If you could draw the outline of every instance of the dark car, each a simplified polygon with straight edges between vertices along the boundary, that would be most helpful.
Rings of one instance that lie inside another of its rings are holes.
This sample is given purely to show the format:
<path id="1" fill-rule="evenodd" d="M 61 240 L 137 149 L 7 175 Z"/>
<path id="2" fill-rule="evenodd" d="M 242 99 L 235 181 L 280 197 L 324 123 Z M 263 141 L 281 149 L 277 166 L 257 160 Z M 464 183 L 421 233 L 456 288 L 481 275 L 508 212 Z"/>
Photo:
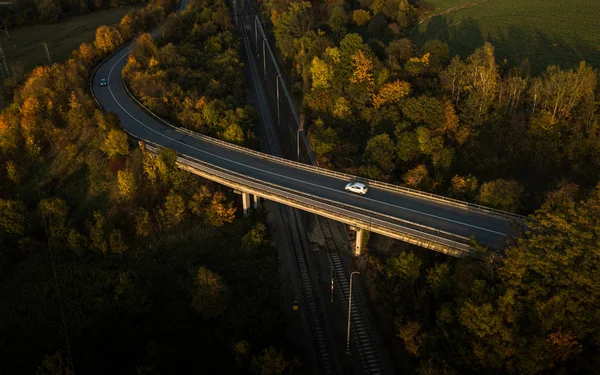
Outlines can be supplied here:
<path id="1" fill-rule="evenodd" d="M 106 78 L 105 80 L 104 78 L 100 80 L 100 85 L 103 86 L 107 86 L 107 83 Z"/>

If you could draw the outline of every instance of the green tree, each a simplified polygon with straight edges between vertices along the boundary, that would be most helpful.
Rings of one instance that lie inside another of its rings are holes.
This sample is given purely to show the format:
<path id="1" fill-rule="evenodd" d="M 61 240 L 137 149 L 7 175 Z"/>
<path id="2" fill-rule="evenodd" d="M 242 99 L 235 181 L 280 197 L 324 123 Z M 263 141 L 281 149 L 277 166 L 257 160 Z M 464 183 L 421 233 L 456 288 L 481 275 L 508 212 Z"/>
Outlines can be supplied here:
<path id="1" fill-rule="evenodd" d="M 66 238 L 67 234 L 66 220 L 68 219 L 68 206 L 64 200 L 60 198 L 52 198 L 41 200 L 38 206 L 38 210 L 42 218 L 43 222 L 42 224 L 47 228 L 50 239 L 56 241 L 60 241 Z"/>
<path id="2" fill-rule="evenodd" d="M 23 236 L 25 232 L 26 222 L 26 207 L 22 201 L 0 199 L 0 228 L 9 235 L 14 236 Z"/>
<path id="3" fill-rule="evenodd" d="M 283 352 L 277 350 L 274 348 L 270 347 L 263 350 L 259 355 L 253 356 L 252 361 L 252 373 L 260 375 L 276 375 L 285 374 L 288 369 L 290 368 L 291 364 L 285 360 Z"/>
<path id="4" fill-rule="evenodd" d="M 343 6 L 336 6 L 331 9 L 329 18 L 328 23 L 330 27 L 332 32 L 340 37 L 346 33 L 346 25 L 348 22 L 348 16 L 344 10 Z"/>
<path id="5" fill-rule="evenodd" d="M 91 244 L 92 248 L 102 253 L 102 254 L 106 254 L 108 247 L 106 239 L 106 220 L 104 216 L 100 212 L 96 211 L 94 214 L 94 223 L 91 229 L 90 234 Z"/>
<path id="6" fill-rule="evenodd" d="M 369 176 L 375 178 L 380 177 L 384 180 L 389 180 L 394 169 L 396 156 L 395 145 L 387 133 L 386 133 L 375 136 L 368 141 L 365 149 L 364 158 L 367 164 L 375 166 L 381 171 L 382 175 L 380 176 Z"/>
<path id="7" fill-rule="evenodd" d="M 301 39 L 314 25 L 314 20 L 310 11 L 311 3 L 303 1 L 291 2 L 287 10 L 280 15 L 274 25 L 275 38 L 278 46 L 285 58 L 293 57 L 295 54 L 295 41 Z"/>
<path id="8" fill-rule="evenodd" d="M 46 355 L 41 366 L 37 369 L 36 375 L 68 375 L 72 374 L 72 371 L 66 363 L 61 352 L 59 351 L 52 355 L 53 356 Z"/>
<path id="9" fill-rule="evenodd" d="M 127 251 L 128 247 L 125 245 L 121 231 L 117 229 L 113 229 L 115 230 L 112 230 L 109 236 L 109 242 L 111 250 L 114 253 L 121 254 Z"/>
<path id="10" fill-rule="evenodd" d="M 136 235 L 140 237 L 148 237 L 152 232 L 152 225 L 149 213 L 145 208 L 139 208 L 136 213 L 135 220 Z"/>
<path id="11" fill-rule="evenodd" d="M 185 216 L 185 212 L 186 206 L 184 198 L 178 194 L 172 191 L 167 195 L 163 208 L 159 212 L 164 224 L 167 229 L 173 228 L 175 226 L 179 224 L 184 220 Z"/>
<path id="12" fill-rule="evenodd" d="M 229 292 L 225 282 L 220 275 L 202 266 L 198 268 L 193 278 L 192 299 L 191 305 L 196 312 L 207 318 L 213 318 L 222 314 L 228 304 L 229 296 Z"/>
<path id="13" fill-rule="evenodd" d="M 513 180 L 498 179 L 493 181 L 487 182 L 482 184 L 477 199 L 479 203 L 511 212 L 516 212 L 519 208 L 524 190 L 521 184 Z"/>
<path id="14" fill-rule="evenodd" d="M 267 245 L 268 243 L 268 234 L 266 225 L 259 221 L 251 230 L 242 237 L 242 246 L 243 248 L 251 251 L 255 251 Z"/>

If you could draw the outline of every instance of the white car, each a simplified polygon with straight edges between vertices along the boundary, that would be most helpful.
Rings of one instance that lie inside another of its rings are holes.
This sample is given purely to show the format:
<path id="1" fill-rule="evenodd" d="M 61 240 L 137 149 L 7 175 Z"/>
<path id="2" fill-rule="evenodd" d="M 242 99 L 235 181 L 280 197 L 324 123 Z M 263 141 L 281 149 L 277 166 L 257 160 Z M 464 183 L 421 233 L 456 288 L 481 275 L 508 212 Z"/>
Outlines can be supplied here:
<path id="1" fill-rule="evenodd" d="M 351 192 L 359 194 L 364 195 L 366 194 L 368 190 L 367 186 L 361 183 L 355 182 L 350 182 L 352 183 L 348 183 L 345 187 L 345 190 Z"/>

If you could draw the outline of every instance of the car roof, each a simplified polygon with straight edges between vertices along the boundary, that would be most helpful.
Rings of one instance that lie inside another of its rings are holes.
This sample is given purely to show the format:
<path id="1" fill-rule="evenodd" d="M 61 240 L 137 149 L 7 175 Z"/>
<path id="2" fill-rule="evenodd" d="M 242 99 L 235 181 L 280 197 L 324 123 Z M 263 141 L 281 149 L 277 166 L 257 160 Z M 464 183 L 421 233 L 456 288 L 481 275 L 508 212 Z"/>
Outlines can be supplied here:
<path id="1" fill-rule="evenodd" d="M 361 187 L 362 188 L 366 187 L 365 184 L 357 182 L 352 183 L 353 186 Z"/>

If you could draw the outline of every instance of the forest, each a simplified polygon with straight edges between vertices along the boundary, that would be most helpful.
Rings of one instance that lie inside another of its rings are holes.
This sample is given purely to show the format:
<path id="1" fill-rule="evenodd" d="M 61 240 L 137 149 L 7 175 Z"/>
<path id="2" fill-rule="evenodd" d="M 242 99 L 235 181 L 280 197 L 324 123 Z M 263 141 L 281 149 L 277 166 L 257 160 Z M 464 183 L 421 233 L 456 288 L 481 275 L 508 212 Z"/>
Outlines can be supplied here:
<path id="1" fill-rule="evenodd" d="M 117 28 L 99 27 L 93 44 L 82 44 L 65 63 L 36 67 L 14 91 L 11 104 L 0 115 L 0 373 L 64 374 L 142 374 L 194 372 L 256 374 L 291 373 L 301 365 L 287 351 L 282 335 L 283 319 L 280 308 L 277 256 L 270 243 L 263 210 L 248 218 L 240 218 L 231 192 L 176 167 L 174 150 L 163 150 L 156 158 L 149 155 L 121 131 L 117 117 L 96 107 L 89 91 L 89 75 L 99 62 L 126 41 L 164 21 L 163 30 L 169 35 L 181 35 L 188 45 L 180 52 L 195 50 L 193 64 L 217 60 L 236 61 L 238 48 L 216 50 L 209 38 L 225 38 L 231 23 L 223 5 L 200 0 L 190 2 L 190 11 L 166 17 L 176 6 L 175 2 L 152 3 L 125 16 Z M 244 109 L 236 106 L 240 87 L 221 87 L 209 100 L 224 100 L 225 111 L 232 111 L 246 129 Z M 212 71 L 214 80 L 241 79 L 238 72 Z M 202 37 L 187 38 L 188 29 L 201 24 L 206 28 Z M 134 56 L 141 57 L 149 44 L 145 33 Z M 162 52 L 179 47 L 164 45 Z M 180 61 L 179 69 L 192 69 Z"/>
<path id="2" fill-rule="evenodd" d="M 425 7 L 422 3 L 403 0 L 363 0 L 351 3 L 338 0 L 323 2 L 269 0 L 257 3 L 269 29 L 294 90 L 314 150 L 322 166 L 527 215 L 536 219 L 520 239 L 512 242 L 502 255 L 474 244 L 479 259 L 455 259 L 399 244 L 388 253 L 371 252 L 367 257 L 369 278 L 374 281 L 373 301 L 383 307 L 385 318 L 394 331 L 389 338 L 395 349 L 393 356 L 399 369 L 426 374 L 478 374 L 595 373 L 600 365 L 600 280 L 596 271 L 600 265 L 600 246 L 597 240 L 600 230 L 600 138 L 597 70 L 585 62 L 573 67 L 548 66 L 542 74 L 532 76 L 527 59 L 514 67 L 496 58 L 493 44 L 482 44 L 465 59 L 451 56 L 447 44 L 433 39 L 418 48 L 409 37 Z"/>

